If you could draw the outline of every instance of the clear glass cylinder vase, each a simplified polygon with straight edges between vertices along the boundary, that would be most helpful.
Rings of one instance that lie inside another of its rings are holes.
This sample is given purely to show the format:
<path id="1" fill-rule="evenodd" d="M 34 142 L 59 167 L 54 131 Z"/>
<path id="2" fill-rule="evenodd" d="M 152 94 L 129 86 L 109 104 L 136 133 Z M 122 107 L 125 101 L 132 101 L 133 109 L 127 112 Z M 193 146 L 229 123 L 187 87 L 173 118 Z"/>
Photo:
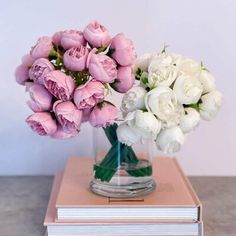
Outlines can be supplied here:
<path id="1" fill-rule="evenodd" d="M 94 147 L 94 162 L 93 171 L 94 175 L 90 185 L 91 190 L 95 193 L 103 196 L 120 198 L 125 197 L 132 197 L 145 195 L 153 191 L 156 186 L 152 176 L 152 150 L 153 140 L 146 140 L 131 146 L 128 146 L 119 142 L 116 134 L 117 124 L 114 124 L 105 128 L 94 129 L 93 141 Z"/>

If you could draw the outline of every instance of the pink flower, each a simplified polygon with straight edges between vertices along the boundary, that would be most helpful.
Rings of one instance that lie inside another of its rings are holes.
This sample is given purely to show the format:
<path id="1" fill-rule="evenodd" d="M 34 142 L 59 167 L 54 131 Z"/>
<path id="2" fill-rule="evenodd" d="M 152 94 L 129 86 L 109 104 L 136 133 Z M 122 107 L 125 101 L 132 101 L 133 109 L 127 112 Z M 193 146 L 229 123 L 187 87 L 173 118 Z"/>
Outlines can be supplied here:
<path id="1" fill-rule="evenodd" d="M 133 64 L 136 56 L 133 44 L 131 40 L 127 39 L 123 33 L 119 33 L 112 39 L 111 46 L 112 49 L 115 49 L 114 54 L 113 52 L 112 56 L 120 65 L 125 66 L 129 66 Z"/>
<path id="2" fill-rule="evenodd" d="M 50 111 L 52 107 L 52 95 L 47 91 L 43 85 L 37 84 L 33 84 L 29 85 L 27 89 L 28 89 L 30 95 L 31 101 L 30 99 L 27 103 L 30 108 L 35 112 Z"/>
<path id="3" fill-rule="evenodd" d="M 83 113 L 82 111 L 77 109 L 75 105 L 70 101 L 62 102 L 64 101 L 56 101 L 58 102 L 54 103 L 53 108 L 54 111 L 58 121 L 62 127 L 64 131 L 69 132 L 75 131 L 75 130 L 79 131 L 82 120 Z"/>
<path id="4" fill-rule="evenodd" d="M 118 109 L 112 104 L 105 101 L 104 102 L 97 104 L 93 109 L 90 115 L 89 120 L 90 124 L 95 127 L 105 127 L 114 123 L 114 122 L 118 117 Z"/>
<path id="5" fill-rule="evenodd" d="M 35 57 L 34 59 L 30 54 L 27 54 L 23 56 L 21 60 L 23 65 L 30 67 L 34 62 L 35 61 Z"/>
<path id="6" fill-rule="evenodd" d="M 62 127 L 61 125 L 58 125 L 56 132 L 54 133 L 50 136 L 51 138 L 60 139 L 64 139 L 73 137 L 77 135 L 78 135 L 79 131 L 75 130 L 69 131 L 65 131 Z"/>
<path id="7" fill-rule="evenodd" d="M 15 76 L 16 82 L 22 85 L 25 85 L 25 83 L 29 78 L 29 70 L 28 66 L 27 66 L 23 64 L 22 64 L 18 66 L 15 71 Z"/>
<path id="8" fill-rule="evenodd" d="M 111 86 L 117 91 L 121 93 L 126 93 L 133 85 L 135 81 L 135 78 L 133 74 L 132 73 L 132 68 L 127 66 L 128 67 L 119 67 L 118 69 L 118 73 L 117 78 L 113 84 Z"/>
<path id="9" fill-rule="evenodd" d="M 102 101 L 104 98 L 105 92 L 105 88 L 101 82 L 97 81 L 89 81 L 84 85 L 77 88 L 76 89 L 74 93 L 74 101 L 78 109 L 81 109 L 90 108 L 94 106 L 98 103 Z"/>
<path id="10" fill-rule="evenodd" d="M 84 34 L 84 38 L 94 47 L 101 47 L 109 45 L 111 38 L 108 31 L 104 26 L 100 24 L 96 21 L 92 21 L 89 25 L 87 25 L 83 32 Z"/>
<path id="11" fill-rule="evenodd" d="M 33 58 L 37 59 L 38 58 L 47 58 L 50 54 L 50 53 L 53 48 L 52 39 L 49 37 L 46 36 L 39 38 L 35 46 L 32 47 L 30 54 Z"/>
<path id="12" fill-rule="evenodd" d="M 103 54 L 96 54 L 93 52 L 91 52 L 88 57 L 88 61 L 87 62 L 89 71 L 92 77 L 97 80 L 106 83 L 112 83 L 117 77 L 117 70 L 116 66 L 117 66 L 116 62 L 111 58 Z"/>
<path id="13" fill-rule="evenodd" d="M 40 84 L 44 84 L 43 79 L 44 81 L 44 76 L 50 72 L 54 70 L 54 66 L 53 65 L 48 59 L 44 58 L 40 58 L 36 60 L 35 61 L 29 71 L 29 75 L 30 79 L 31 79 L 35 82 L 39 83 Z"/>
<path id="14" fill-rule="evenodd" d="M 31 127 L 32 130 L 40 135 L 44 136 L 48 135 L 52 135 L 57 129 L 56 121 L 54 120 L 49 112 L 39 112 L 31 115 L 26 119 L 27 124 Z"/>
<path id="15" fill-rule="evenodd" d="M 73 30 L 67 30 L 63 32 L 61 36 L 61 44 L 63 48 L 67 50 L 68 49 L 74 47 L 80 47 L 82 45 L 83 47 L 86 43 L 84 39 L 83 33 L 81 31 Z"/>
<path id="16" fill-rule="evenodd" d="M 56 70 L 56 71 L 49 72 L 44 78 L 44 85 L 48 90 L 51 94 L 52 94 L 57 98 L 64 101 L 70 100 L 74 91 L 75 87 L 75 83 L 73 79 L 71 77 L 60 71 Z"/>
<path id="17" fill-rule="evenodd" d="M 74 71 L 80 71 L 84 70 L 86 66 L 86 62 L 89 51 L 87 48 L 81 45 L 77 48 L 74 47 L 66 51 L 63 57 L 64 64 L 67 69 Z"/>
<path id="18" fill-rule="evenodd" d="M 52 41 L 57 47 L 60 46 L 61 46 L 61 40 L 63 33 L 63 31 L 59 31 L 55 33 L 52 37 Z"/>

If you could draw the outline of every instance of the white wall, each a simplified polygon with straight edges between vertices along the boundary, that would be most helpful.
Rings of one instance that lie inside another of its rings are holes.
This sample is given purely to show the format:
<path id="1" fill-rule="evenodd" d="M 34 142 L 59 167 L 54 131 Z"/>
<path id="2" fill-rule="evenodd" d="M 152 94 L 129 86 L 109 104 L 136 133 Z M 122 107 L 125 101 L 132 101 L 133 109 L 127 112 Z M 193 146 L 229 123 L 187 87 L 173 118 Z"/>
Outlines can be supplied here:
<path id="1" fill-rule="evenodd" d="M 204 0 L 193 1 L 185 0 L 174 1 L 168 0 L 107 0 L 97 1 L 85 0 L 61 1 L 57 0 L 49 1 L 45 0 L 37 1 L 23 0 L 19 1 L 7 0 L 1 2 L 0 21 L 0 104 L 0 175 L 12 175 L 51 174 L 63 168 L 68 157 L 72 155 L 92 155 L 92 130 L 88 124 L 83 126 L 80 136 L 70 140 L 54 140 L 38 136 L 31 131 L 24 122 L 25 117 L 31 113 L 25 103 L 27 97 L 24 92 L 24 88 L 16 84 L 14 80 L 14 70 L 21 58 L 35 42 L 40 35 L 52 35 L 54 31 L 70 28 L 77 28 L 82 29 L 91 19 L 96 19 L 108 27 L 113 35 L 118 32 L 122 31 L 134 41 L 138 54 L 148 51 L 159 51 L 165 43 L 172 46 L 168 49 L 205 62 L 206 65 L 216 77 L 218 88 L 224 93 L 224 105 L 217 118 L 211 123 L 203 122 L 198 129 L 190 134 L 186 143 L 177 157 L 187 174 L 194 175 L 236 175 L 236 97 L 235 93 L 236 83 L 236 45 L 235 18 L 236 1 Z"/>

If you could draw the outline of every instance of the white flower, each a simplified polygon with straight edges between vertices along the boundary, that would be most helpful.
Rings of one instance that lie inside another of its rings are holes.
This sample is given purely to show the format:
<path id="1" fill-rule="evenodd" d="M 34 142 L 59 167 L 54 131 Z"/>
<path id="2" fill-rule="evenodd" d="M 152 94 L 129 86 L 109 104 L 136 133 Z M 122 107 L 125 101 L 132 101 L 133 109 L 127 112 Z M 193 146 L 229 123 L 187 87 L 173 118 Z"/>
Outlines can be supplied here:
<path id="1" fill-rule="evenodd" d="M 148 111 L 151 112 L 156 115 L 159 119 L 163 121 L 164 127 L 168 127 L 173 126 L 178 124 L 181 114 L 183 111 L 183 107 L 177 103 L 177 100 L 175 94 L 172 89 L 168 87 L 160 86 L 148 92 L 145 96 L 145 104 Z"/>
<path id="2" fill-rule="evenodd" d="M 169 128 L 174 126 L 179 125 L 181 117 L 184 115 L 184 109 L 183 105 L 177 104 L 175 107 L 175 111 L 174 109 L 173 113 L 169 114 L 168 119 L 164 120 L 162 120 L 162 126 L 163 130 L 165 128 Z"/>
<path id="3" fill-rule="evenodd" d="M 179 69 L 180 73 L 184 75 L 188 75 L 194 77 L 199 76 L 201 72 L 201 65 L 200 63 L 193 60 L 189 58 L 182 58 L 182 59 L 179 64 Z"/>
<path id="4" fill-rule="evenodd" d="M 129 126 L 127 122 L 123 122 L 125 123 L 120 124 L 117 129 L 117 134 L 118 140 L 122 143 L 126 144 L 126 145 L 130 146 L 134 144 L 139 142 L 141 139 L 141 137 L 139 133 L 133 128 Z"/>
<path id="5" fill-rule="evenodd" d="M 123 97 L 121 106 L 121 110 L 125 113 L 126 113 L 139 109 L 143 109 L 145 106 L 144 101 L 144 97 L 147 92 L 146 92 L 145 88 L 144 88 L 140 86 L 138 86 L 131 88 Z"/>
<path id="6" fill-rule="evenodd" d="M 171 55 L 164 53 L 155 56 L 153 60 L 151 62 L 148 68 L 148 85 L 150 88 L 154 88 L 161 85 L 164 86 L 170 86 L 176 78 L 178 74 L 178 70 Z"/>
<path id="7" fill-rule="evenodd" d="M 180 149 L 185 140 L 184 135 L 180 127 L 176 126 L 171 128 L 162 130 L 157 137 L 156 142 L 158 149 L 159 149 L 165 153 L 171 153 L 178 152 Z"/>
<path id="8" fill-rule="evenodd" d="M 144 55 L 140 56 L 135 60 L 134 69 L 133 71 L 136 72 L 138 68 L 142 70 L 143 71 L 147 72 L 148 70 L 149 65 L 153 55 L 154 54 L 146 53 Z"/>
<path id="9" fill-rule="evenodd" d="M 152 113 L 148 112 L 144 112 L 140 110 L 136 110 L 138 111 L 128 113 L 128 114 L 125 120 L 117 129 L 117 136 L 119 141 L 129 146 L 144 140 L 147 139 L 155 139 L 161 128 L 161 123 Z"/>
<path id="10" fill-rule="evenodd" d="M 211 120 L 215 117 L 219 110 L 222 104 L 222 99 L 223 99 L 222 95 L 219 91 L 215 90 L 214 90 L 209 93 L 206 94 L 201 97 L 201 101 L 202 101 L 199 106 L 200 110 L 200 114 L 202 119 L 210 121 Z"/>
<path id="11" fill-rule="evenodd" d="M 161 123 L 153 114 L 149 112 L 145 112 L 140 110 L 137 110 L 137 111 L 129 113 L 125 119 L 130 127 L 135 128 L 140 134 L 143 139 L 150 138 L 156 138 L 157 135 L 160 131 L 161 127 Z"/>
<path id="12" fill-rule="evenodd" d="M 202 70 L 199 78 L 201 83 L 202 83 L 203 87 L 203 93 L 207 93 L 213 91 L 211 90 L 215 90 L 216 86 L 215 85 L 215 79 L 212 74 L 205 70 Z"/>
<path id="13" fill-rule="evenodd" d="M 178 102 L 182 104 L 194 104 L 198 102 L 202 94 L 203 89 L 202 86 L 201 82 L 196 77 L 192 77 L 187 75 L 181 75 L 183 76 L 179 76 L 176 80 L 173 89 L 176 95 Z"/>
<path id="14" fill-rule="evenodd" d="M 199 112 L 192 108 L 185 108 L 185 115 L 182 116 L 180 120 L 180 127 L 183 132 L 186 133 L 190 131 L 198 125 L 200 121 L 200 116 Z"/>

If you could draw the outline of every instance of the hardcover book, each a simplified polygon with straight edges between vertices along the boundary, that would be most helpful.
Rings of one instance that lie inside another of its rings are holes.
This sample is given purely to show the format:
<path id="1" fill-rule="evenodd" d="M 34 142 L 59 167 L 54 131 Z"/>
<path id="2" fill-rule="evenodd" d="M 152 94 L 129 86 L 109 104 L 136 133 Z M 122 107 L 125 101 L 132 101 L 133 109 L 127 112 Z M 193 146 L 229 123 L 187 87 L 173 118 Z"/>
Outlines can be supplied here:
<path id="1" fill-rule="evenodd" d="M 155 191 L 144 197 L 123 199 L 109 198 L 96 195 L 89 190 L 89 184 L 92 173 L 92 167 L 93 161 L 89 158 L 81 158 L 76 157 L 70 158 L 66 167 L 56 202 L 57 214 L 58 220 L 91 221 L 114 221 L 118 220 L 119 222 L 143 220 L 152 221 L 188 221 L 192 222 L 201 220 L 201 204 L 190 183 L 183 173 L 175 158 L 157 158 L 153 160 L 153 172 L 157 187 Z"/>

